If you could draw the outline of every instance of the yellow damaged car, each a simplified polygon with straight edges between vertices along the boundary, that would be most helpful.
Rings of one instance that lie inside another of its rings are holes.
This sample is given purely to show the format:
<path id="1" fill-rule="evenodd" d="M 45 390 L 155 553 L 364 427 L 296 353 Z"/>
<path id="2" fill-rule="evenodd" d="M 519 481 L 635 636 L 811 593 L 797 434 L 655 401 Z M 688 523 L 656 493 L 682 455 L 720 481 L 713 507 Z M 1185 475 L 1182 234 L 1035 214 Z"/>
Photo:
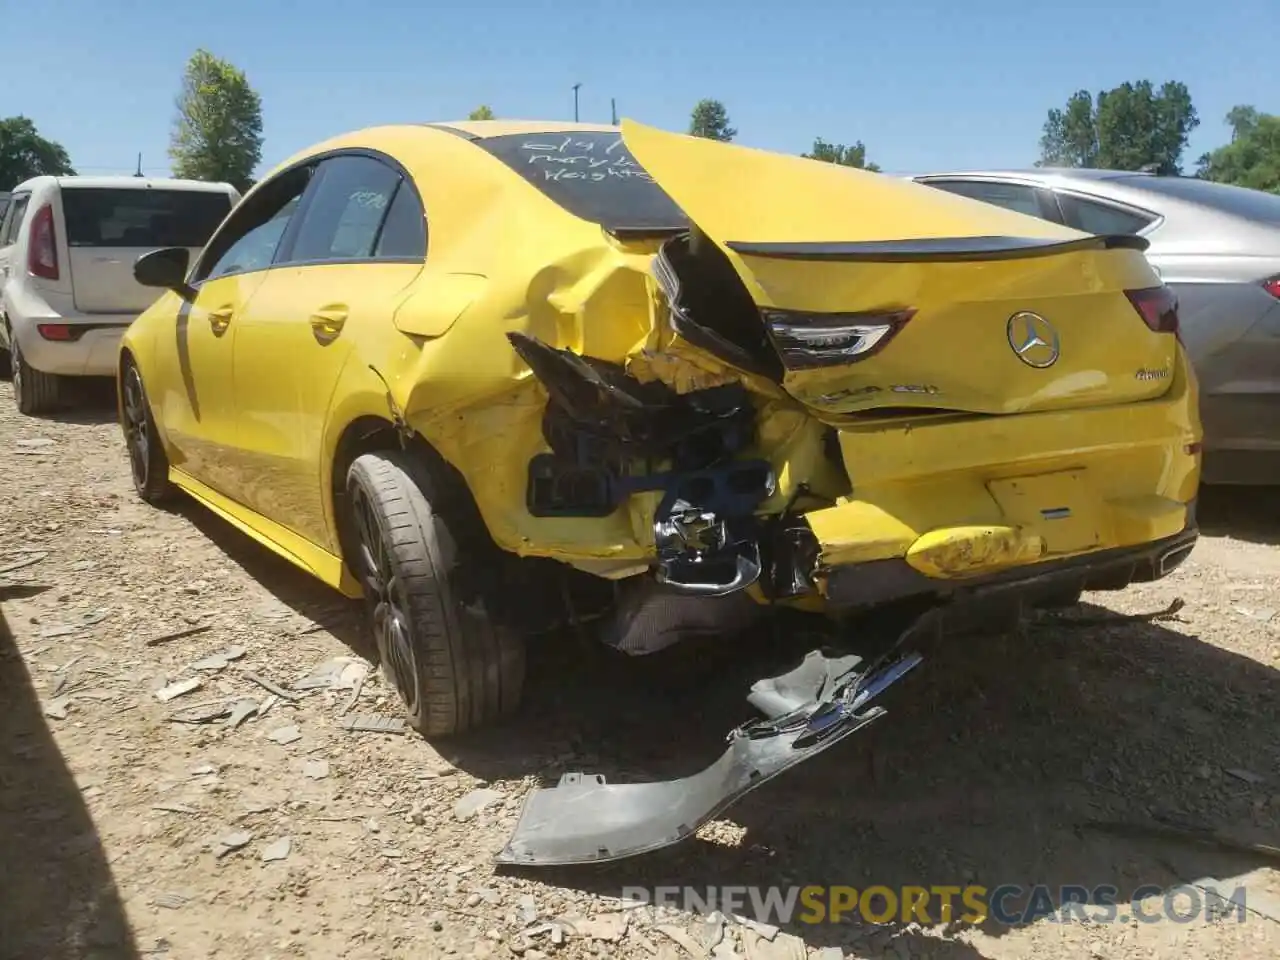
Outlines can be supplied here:
<path id="1" fill-rule="evenodd" d="M 192 265 L 185 249 L 154 250 L 135 264 L 138 281 L 167 291 L 126 332 L 119 357 L 120 414 L 138 493 L 152 502 L 178 488 L 348 597 L 364 597 L 385 673 L 403 696 L 412 725 L 428 735 L 456 733 L 504 717 L 519 706 L 526 637 L 560 624 L 593 621 L 602 641 L 631 654 L 649 653 L 681 636 L 735 629 L 775 604 L 837 615 L 899 600 L 929 611 L 984 611 L 992 604 L 1067 603 L 1083 589 L 1115 589 L 1168 574 L 1194 547 L 1200 435 L 1195 381 L 1178 338 L 1177 304 L 1143 257 L 1144 239 L 1090 235 L 893 177 L 623 123 L 620 127 L 550 122 L 487 121 L 376 127 L 329 140 L 290 158 L 246 194 Z M 795 682 L 763 681 L 753 700 L 782 732 L 840 692 L 849 717 L 887 676 L 817 658 L 804 676 L 858 676 L 802 697 Z M 573 859 L 561 852 L 513 848 L 513 860 Z M 830 743 L 815 727 L 787 749 L 801 752 Z"/>

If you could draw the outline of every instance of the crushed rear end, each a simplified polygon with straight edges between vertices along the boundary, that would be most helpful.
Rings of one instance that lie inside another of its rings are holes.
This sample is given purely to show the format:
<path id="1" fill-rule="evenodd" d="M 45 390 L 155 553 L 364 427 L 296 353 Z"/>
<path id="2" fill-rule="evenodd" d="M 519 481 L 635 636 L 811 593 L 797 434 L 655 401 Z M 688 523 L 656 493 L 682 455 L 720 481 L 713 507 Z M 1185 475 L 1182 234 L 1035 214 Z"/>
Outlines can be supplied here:
<path id="1" fill-rule="evenodd" d="M 879 716 L 869 701 L 920 661 L 909 641 L 953 617 L 1084 588 L 1116 588 L 1169 573 L 1194 546 L 1200 434 L 1194 377 L 1178 340 L 1176 304 L 1144 258 L 1141 238 L 1093 236 L 922 186 L 856 170 L 628 126 L 622 138 L 639 163 L 690 218 L 690 229 L 666 238 L 647 263 L 648 331 L 624 356 L 602 360 L 515 330 L 507 338 L 545 390 L 544 449 L 528 463 L 527 510 L 565 531 L 624 515 L 637 540 L 613 539 L 614 556 L 641 557 L 653 575 L 640 603 L 626 606 L 612 643 L 633 654 L 658 649 L 680 631 L 681 615 L 668 615 L 666 632 L 645 619 L 684 603 L 690 611 L 785 604 L 837 612 L 915 597 L 928 612 L 875 664 L 815 657 L 783 677 L 760 681 L 750 699 L 766 718 L 732 732 L 725 755 L 700 775 L 665 784 L 609 785 L 597 776 L 570 775 L 556 788 L 534 792 L 501 861 L 532 864 L 612 859 L 675 842 L 752 788 Z M 561 549 L 541 554 L 587 565 L 596 558 Z"/>
<path id="2" fill-rule="evenodd" d="M 551 449 L 529 464 L 528 507 L 536 517 L 603 517 L 624 509 L 651 516 L 655 577 L 676 592 L 714 598 L 749 589 L 757 599 L 858 607 L 913 593 L 951 594 L 959 586 L 1061 562 L 1082 582 L 1090 581 L 1090 555 L 1108 567 L 1098 583 L 1129 582 L 1115 567 L 1135 558 L 1128 580 L 1167 573 L 1181 540 L 1195 535 L 1191 505 L 1199 469 L 1195 379 L 1178 340 L 1176 303 L 1146 262 L 1141 238 L 1093 236 L 910 183 L 819 163 L 627 126 L 623 138 L 642 165 L 688 214 L 692 228 L 664 242 L 651 263 L 649 333 L 620 363 L 601 361 L 514 331 L 508 338 L 549 394 L 543 431 Z"/>

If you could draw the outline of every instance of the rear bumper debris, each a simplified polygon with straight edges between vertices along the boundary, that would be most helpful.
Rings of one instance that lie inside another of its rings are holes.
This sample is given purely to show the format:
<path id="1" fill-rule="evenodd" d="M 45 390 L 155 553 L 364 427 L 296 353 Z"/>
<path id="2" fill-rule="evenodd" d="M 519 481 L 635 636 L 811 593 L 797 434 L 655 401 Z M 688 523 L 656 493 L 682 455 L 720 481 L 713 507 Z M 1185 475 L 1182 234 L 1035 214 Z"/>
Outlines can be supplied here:
<path id="1" fill-rule="evenodd" d="M 747 700 L 765 716 L 747 723 L 728 734 L 728 747 L 718 760 L 695 775 L 662 783 L 610 784 L 599 774 L 567 773 L 555 788 L 535 789 L 526 802 L 513 836 L 494 860 L 505 865 L 545 866 L 614 861 L 679 843 L 754 788 L 828 748 L 886 713 L 871 701 L 922 661 L 919 653 L 908 653 L 889 663 L 866 669 L 856 655 L 829 657 L 815 649 L 791 672 L 754 683 Z M 937 621 L 928 613 L 901 637 L 897 645 Z"/>

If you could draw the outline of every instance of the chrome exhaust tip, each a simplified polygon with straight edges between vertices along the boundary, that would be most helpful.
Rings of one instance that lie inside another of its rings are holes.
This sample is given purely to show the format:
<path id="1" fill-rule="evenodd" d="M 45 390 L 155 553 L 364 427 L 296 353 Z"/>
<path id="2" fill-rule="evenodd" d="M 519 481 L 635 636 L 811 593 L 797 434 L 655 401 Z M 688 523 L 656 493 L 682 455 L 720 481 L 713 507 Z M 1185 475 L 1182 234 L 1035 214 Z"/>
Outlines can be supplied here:
<path id="1" fill-rule="evenodd" d="M 1156 561 L 1156 573 L 1159 578 L 1166 576 L 1179 566 L 1190 554 L 1194 548 L 1195 541 L 1173 547 L 1159 556 Z"/>

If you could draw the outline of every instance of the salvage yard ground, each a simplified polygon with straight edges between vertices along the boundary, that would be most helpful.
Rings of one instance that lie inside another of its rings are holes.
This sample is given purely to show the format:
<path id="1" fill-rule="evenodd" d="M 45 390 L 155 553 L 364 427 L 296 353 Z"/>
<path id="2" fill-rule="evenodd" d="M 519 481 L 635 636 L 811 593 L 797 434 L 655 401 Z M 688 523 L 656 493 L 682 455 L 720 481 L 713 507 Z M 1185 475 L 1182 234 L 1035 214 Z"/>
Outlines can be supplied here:
<path id="1" fill-rule="evenodd" d="M 617 663 L 605 651 L 567 637 L 534 652 L 527 704 L 518 724 L 477 737 L 429 745 L 413 734 L 345 730 L 348 721 L 400 716 L 394 693 L 364 664 L 358 610 L 189 502 L 162 513 L 135 500 L 107 386 L 89 390 L 77 411 L 52 421 L 18 417 L 6 383 L 0 401 L 0 958 L 164 958 L 683 957 L 710 938 L 716 958 L 875 957 L 879 958 L 1280 957 L 1280 870 L 1264 859 L 1206 845 L 1090 831 L 1086 821 L 1176 818 L 1277 846 L 1280 829 L 1280 492 L 1216 491 L 1204 497 L 1201 545 L 1172 578 L 1120 594 L 1091 595 L 1080 610 L 1032 618 L 1017 635 L 948 639 L 883 700 L 889 716 L 783 778 L 756 791 L 687 843 L 655 855 L 591 868 L 495 873 L 489 859 L 510 833 L 527 790 L 575 769 L 631 781 L 691 773 L 719 754 L 724 732 L 748 716 L 744 685 L 777 665 L 764 638 L 725 639 L 741 655 L 686 651 L 704 679 L 677 685 Z M 1248 889 L 1247 920 L 1112 924 L 1051 923 L 949 930 L 897 924 L 789 925 L 776 934 L 619 904 L 623 885 L 984 884 L 1171 885 L 1210 876 Z M 1174 618 L 1157 622 L 1115 616 L 1163 609 L 1178 597 L 1186 603 Z M 790 635 L 782 659 L 809 650 L 814 638 Z"/>

